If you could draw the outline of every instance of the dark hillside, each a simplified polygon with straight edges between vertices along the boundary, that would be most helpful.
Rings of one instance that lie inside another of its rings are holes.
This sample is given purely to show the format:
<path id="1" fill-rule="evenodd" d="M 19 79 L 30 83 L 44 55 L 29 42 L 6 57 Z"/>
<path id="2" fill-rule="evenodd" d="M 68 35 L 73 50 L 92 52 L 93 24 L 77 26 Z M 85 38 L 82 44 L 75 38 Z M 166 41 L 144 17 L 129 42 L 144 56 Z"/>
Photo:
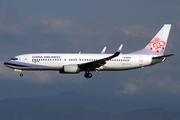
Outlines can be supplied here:
<path id="1" fill-rule="evenodd" d="M 79 107 L 86 108 L 96 110 L 104 112 L 114 113 L 115 114 L 124 112 L 129 111 L 137 110 L 138 109 L 157 108 L 162 108 L 168 111 L 173 112 L 179 112 L 180 110 L 180 105 L 170 104 L 159 103 L 153 102 L 144 102 L 140 103 L 128 101 L 123 101 L 119 99 L 114 99 L 102 97 L 95 96 L 82 94 L 81 93 L 71 92 L 67 92 L 57 95 L 50 96 L 44 97 L 24 98 L 12 99 L 5 99 L 0 101 L 0 110 L 7 111 L 11 111 L 15 110 L 22 111 L 36 109 L 42 108 L 47 109 L 56 109 L 75 108 Z"/>

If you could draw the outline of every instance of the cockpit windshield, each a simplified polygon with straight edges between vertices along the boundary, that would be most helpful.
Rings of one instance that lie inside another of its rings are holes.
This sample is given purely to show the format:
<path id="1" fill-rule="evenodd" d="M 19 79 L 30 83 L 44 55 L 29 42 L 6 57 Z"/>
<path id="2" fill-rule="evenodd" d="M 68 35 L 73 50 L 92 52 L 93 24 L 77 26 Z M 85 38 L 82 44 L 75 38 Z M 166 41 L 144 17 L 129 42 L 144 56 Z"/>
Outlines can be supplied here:
<path id="1" fill-rule="evenodd" d="M 18 58 L 11 58 L 11 60 L 18 60 Z"/>

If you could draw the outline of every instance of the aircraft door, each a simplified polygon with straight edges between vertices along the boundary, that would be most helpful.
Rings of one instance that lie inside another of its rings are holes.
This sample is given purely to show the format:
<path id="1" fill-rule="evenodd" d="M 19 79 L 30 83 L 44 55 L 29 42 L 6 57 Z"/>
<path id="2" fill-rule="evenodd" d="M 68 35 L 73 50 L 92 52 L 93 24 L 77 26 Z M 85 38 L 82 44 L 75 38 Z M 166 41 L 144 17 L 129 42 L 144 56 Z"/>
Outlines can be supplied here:
<path id="1" fill-rule="evenodd" d="M 139 65 L 143 65 L 143 57 L 141 56 L 139 56 Z"/>
<path id="2" fill-rule="evenodd" d="M 23 57 L 24 63 L 28 63 L 28 56 L 25 56 Z"/>

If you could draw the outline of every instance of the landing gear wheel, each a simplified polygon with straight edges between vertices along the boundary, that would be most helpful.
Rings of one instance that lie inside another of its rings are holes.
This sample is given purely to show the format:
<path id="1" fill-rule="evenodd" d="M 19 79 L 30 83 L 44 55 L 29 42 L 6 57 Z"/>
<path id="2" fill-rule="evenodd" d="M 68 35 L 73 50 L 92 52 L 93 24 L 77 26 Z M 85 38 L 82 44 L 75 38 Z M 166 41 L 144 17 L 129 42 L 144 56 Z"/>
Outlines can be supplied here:
<path id="1" fill-rule="evenodd" d="M 90 73 L 85 73 L 84 77 L 85 75 L 85 78 L 91 78 L 92 76 L 92 74 Z"/>
<path id="2" fill-rule="evenodd" d="M 88 78 L 91 78 L 92 76 L 92 74 L 90 72 L 88 75 Z"/>
<path id="3" fill-rule="evenodd" d="M 84 76 L 86 78 L 88 78 L 88 73 L 85 73 Z"/>
<path id="4" fill-rule="evenodd" d="M 20 73 L 20 77 L 23 77 L 23 75 L 24 74 Z"/>

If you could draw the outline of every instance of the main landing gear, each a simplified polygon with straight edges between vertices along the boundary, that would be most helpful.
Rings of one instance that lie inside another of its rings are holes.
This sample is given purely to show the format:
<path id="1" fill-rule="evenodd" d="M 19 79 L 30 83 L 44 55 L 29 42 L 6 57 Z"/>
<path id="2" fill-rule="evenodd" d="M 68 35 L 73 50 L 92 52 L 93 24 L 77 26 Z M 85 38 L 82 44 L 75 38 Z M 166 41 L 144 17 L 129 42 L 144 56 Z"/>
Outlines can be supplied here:
<path id="1" fill-rule="evenodd" d="M 90 74 L 89 71 L 86 71 L 85 75 L 84 73 L 85 78 L 91 78 L 92 76 L 91 72 Z"/>
<path id="2" fill-rule="evenodd" d="M 23 75 L 24 74 L 20 73 L 20 77 L 23 77 Z"/>

